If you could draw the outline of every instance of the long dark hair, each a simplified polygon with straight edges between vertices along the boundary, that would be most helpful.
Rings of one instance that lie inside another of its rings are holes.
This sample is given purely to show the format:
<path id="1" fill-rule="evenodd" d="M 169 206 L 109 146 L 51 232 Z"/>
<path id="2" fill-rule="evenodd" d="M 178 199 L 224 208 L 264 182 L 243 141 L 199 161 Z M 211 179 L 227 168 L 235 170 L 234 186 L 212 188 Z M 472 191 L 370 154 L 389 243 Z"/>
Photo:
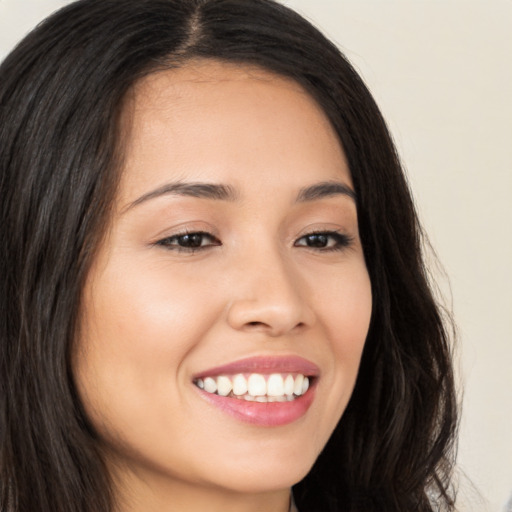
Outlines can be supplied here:
<path id="1" fill-rule="evenodd" d="M 349 406 L 310 473 L 293 490 L 301 512 L 433 511 L 453 509 L 450 484 L 457 412 L 449 341 L 440 310 L 433 298 L 422 259 L 422 237 L 411 196 L 386 125 L 366 86 L 337 48 L 299 15 L 272 0 L 82 0 L 66 7 L 41 24 L 19 44 L 0 66 L 0 373 L 0 509 L 5 512 L 111 512 L 114 506 L 112 483 L 98 450 L 96 435 L 79 402 L 70 369 L 70 356 L 77 331 L 82 287 L 96 249 L 105 230 L 119 176 L 123 151 L 118 122 L 127 91 L 142 77 L 153 71 L 183 65 L 194 57 L 255 65 L 296 80 L 315 98 L 334 126 L 346 155 L 357 194 L 359 227 L 373 292 L 373 314 L 359 375 Z"/>

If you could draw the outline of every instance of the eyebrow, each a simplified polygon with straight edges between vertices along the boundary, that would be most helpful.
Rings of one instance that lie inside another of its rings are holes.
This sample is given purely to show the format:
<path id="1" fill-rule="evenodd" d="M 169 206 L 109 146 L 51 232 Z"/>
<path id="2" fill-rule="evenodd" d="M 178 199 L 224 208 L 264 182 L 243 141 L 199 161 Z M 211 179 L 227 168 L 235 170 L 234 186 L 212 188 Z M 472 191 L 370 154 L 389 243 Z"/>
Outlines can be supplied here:
<path id="1" fill-rule="evenodd" d="M 301 189 L 297 196 L 296 202 L 307 202 L 338 195 L 343 195 L 347 196 L 356 202 L 356 193 L 347 185 L 341 182 L 333 181 L 327 181 L 325 182 L 321 182 Z"/>
<path id="2" fill-rule="evenodd" d="M 161 196 L 170 195 L 174 195 L 216 200 L 235 201 L 238 197 L 236 190 L 229 185 L 221 184 L 215 184 L 196 182 L 189 183 L 181 182 L 173 182 L 164 185 L 141 196 L 129 204 L 123 209 L 123 213 L 142 203 Z M 344 195 L 356 201 L 356 194 L 352 189 L 344 183 L 335 181 L 328 181 L 322 182 L 300 189 L 295 201 L 296 203 L 307 202 L 338 195 Z"/>
<path id="3" fill-rule="evenodd" d="M 124 212 L 142 203 L 155 198 L 166 195 L 175 195 L 192 197 L 218 200 L 233 201 L 237 199 L 237 194 L 232 186 L 220 184 L 174 182 L 162 186 L 141 196 L 123 209 Z"/>

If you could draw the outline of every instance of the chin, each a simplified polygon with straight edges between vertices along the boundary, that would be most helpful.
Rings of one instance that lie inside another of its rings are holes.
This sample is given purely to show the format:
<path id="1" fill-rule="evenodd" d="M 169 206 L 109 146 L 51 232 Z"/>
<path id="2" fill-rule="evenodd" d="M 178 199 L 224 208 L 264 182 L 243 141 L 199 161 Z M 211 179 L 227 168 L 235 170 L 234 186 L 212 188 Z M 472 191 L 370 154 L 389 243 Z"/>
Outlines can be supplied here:
<path id="1" fill-rule="evenodd" d="M 217 475 L 223 479 L 224 484 L 217 483 L 226 486 L 239 493 L 260 493 L 271 492 L 289 488 L 301 481 L 309 472 L 315 460 L 298 460 L 292 457 L 287 460 L 275 457 L 275 458 L 268 454 L 265 465 L 260 465 L 256 466 L 249 463 L 244 464 L 242 460 L 236 460 L 233 467 L 227 468 L 224 472 L 221 468 Z"/>

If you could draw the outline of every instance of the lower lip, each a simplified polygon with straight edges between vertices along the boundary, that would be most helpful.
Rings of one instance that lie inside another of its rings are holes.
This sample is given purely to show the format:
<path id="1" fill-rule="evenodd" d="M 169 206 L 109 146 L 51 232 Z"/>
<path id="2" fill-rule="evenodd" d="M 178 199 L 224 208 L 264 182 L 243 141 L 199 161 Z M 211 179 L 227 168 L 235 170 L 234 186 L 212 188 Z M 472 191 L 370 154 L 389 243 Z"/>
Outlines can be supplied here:
<path id="1" fill-rule="evenodd" d="M 296 398 L 292 401 L 282 402 L 258 402 L 248 401 L 241 399 L 226 397 L 206 392 L 198 388 L 197 389 L 206 400 L 211 404 L 228 414 L 243 422 L 267 427 L 286 425 L 291 423 L 297 420 L 306 414 L 314 399 L 316 386 L 312 385 L 304 395 Z"/>

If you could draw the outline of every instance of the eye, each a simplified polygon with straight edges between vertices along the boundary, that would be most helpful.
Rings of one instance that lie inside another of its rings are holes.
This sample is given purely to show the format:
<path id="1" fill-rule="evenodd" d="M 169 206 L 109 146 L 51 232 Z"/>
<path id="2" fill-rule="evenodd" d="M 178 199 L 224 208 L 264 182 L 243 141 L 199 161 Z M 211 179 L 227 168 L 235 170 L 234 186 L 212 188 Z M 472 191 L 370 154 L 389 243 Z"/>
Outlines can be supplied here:
<path id="1" fill-rule="evenodd" d="M 209 233 L 205 232 L 188 232 L 186 233 L 173 235 L 157 241 L 156 244 L 170 250 L 174 250 L 186 252 L 193 252 L 206 249 L 207 248 L 221 245 L 221 242 L 215 237 Z"/>
<path id="2" fill-rule="evenodd" d="M 316 232 L 305 235 L 297 240 L 293 245 L 297 247 L 305 247 L 322 251 L 332 251 L 341 250 L 349 246 L 352 242 L 352 238 L 345 234 L 334 231 L 328 231 L 326 232 Z"/>

